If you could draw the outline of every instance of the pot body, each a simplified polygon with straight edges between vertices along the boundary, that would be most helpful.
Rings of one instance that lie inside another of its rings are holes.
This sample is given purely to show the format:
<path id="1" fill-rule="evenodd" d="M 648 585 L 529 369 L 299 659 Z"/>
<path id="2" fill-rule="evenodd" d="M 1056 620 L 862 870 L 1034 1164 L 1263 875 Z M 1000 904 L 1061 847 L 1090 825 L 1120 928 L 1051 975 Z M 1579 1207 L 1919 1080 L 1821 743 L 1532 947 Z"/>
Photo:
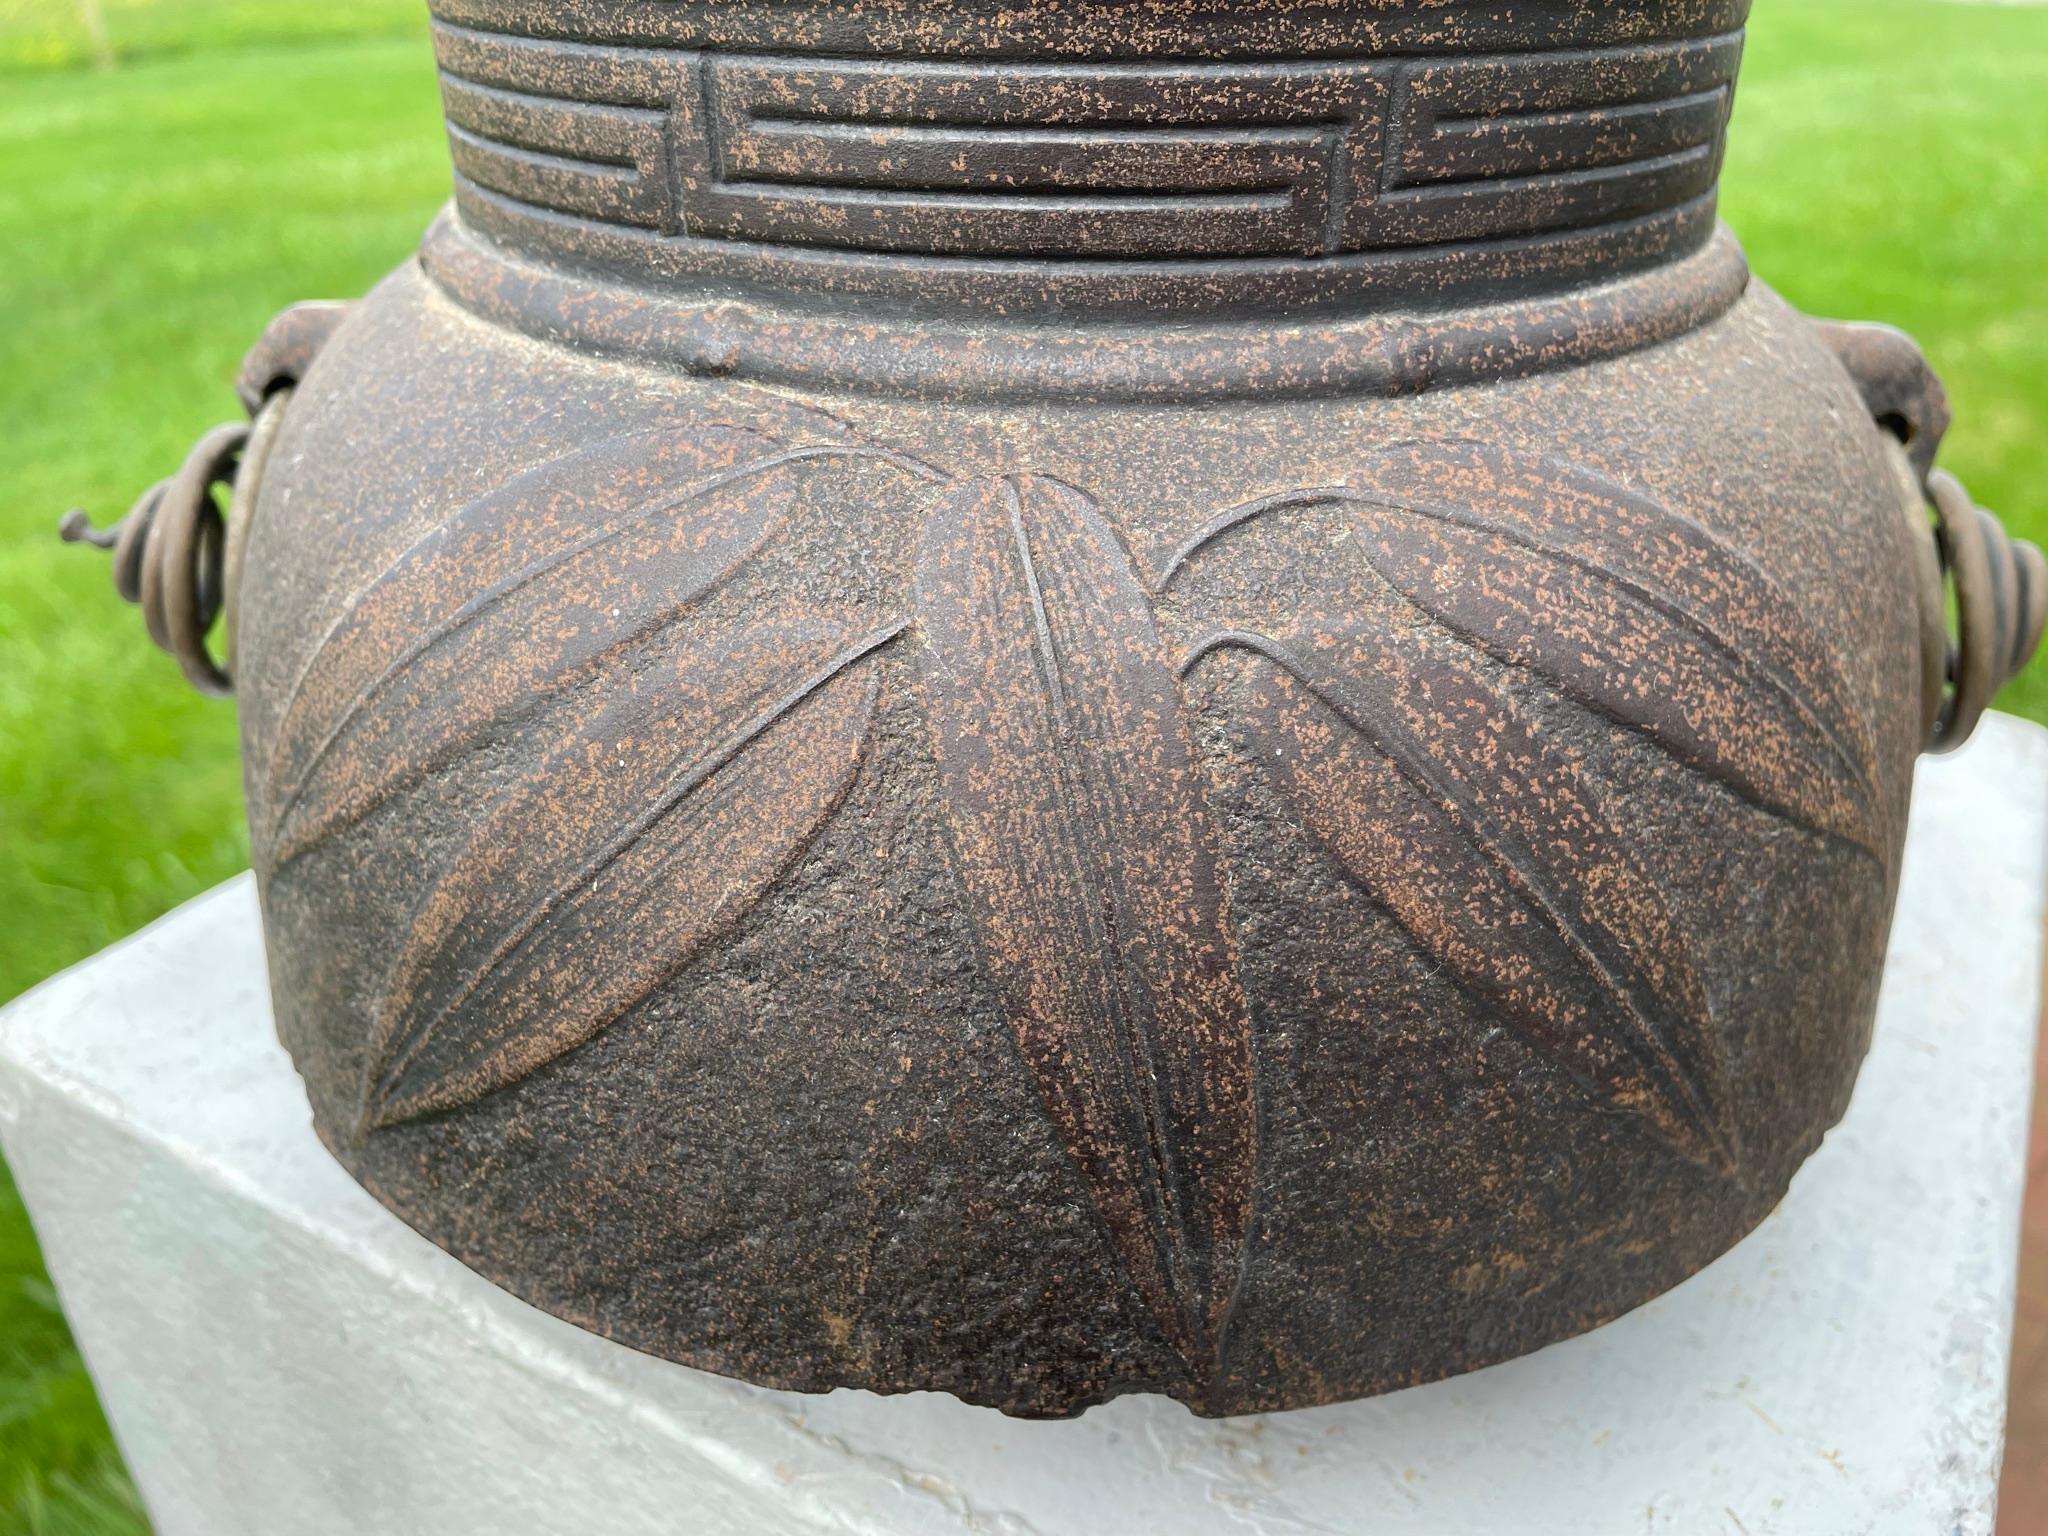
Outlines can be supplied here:
<path id="1" fill-rule="evenodd" d="M 1221 1415 L 1357 1397 L 1488 1364 L 1586 1329 L 1672 1286 L 1754 1227 L 1846 1105 L 1871 1022 L 1924 706 L 1912 475 L 1831 347 L 1748 273 L 1709 209 L 1739 12 L 1621 19 L 1580 74 L 1553 76 L 1511 12 L 1276 4 L 1182 19 L 1174 63 L 1152 66 L 1110 6 L 991 19 L 971 7 L 850 12 L 791 7 L 724 40 L 720 8 L 463 4 L 440 8 L 460 206 L 325 342 L 267 444 L 241 567 L 235 665 L 277 1016 L 325 1141 L 355 1176 L 429 1239 L 537 1306 L 639 1349 L 777 1387 L 944 1390 L 1018 1414 L 1059 1415 L 1138 1389 Z M 1341 96 L 1377 178 L 1456 189 L 1432 204 L 1358 194 L 1329 100 Z M 948 131 L 933 91 L 979 126 L 937 169 L 904 165 Z M 949 164 L 990 167 L 1044 206 L 945 184 Z M 1113 87 L 1119 146 L 1074 119 Z M 1139 186 L 1166 165 L 1225 209 Z M 697 113 L 726 126 L 716 159 L 689 160 Z M 1480 99 L 1524 105 L 1508 148 Z M 1428 132 L 1404 161 L 1385 132 Z"/>

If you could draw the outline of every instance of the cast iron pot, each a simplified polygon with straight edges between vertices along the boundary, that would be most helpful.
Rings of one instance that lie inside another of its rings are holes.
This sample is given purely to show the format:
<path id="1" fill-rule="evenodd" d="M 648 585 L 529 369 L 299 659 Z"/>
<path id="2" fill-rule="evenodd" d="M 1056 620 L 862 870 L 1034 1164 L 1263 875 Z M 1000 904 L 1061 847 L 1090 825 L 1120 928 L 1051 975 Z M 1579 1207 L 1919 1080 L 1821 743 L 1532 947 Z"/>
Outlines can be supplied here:
<path id="1" fill-rule="evenodd" d="M 360 304 L 292 310 L 256 346 L 241 382 L 254 425 L 214 433 L 115 537 L 118 582 L 201 686 L 237 691 L 278 1027 L 333 1155 L 420 1233 L 532 1304 L 640 1350 L 782 1388 L 940 1389 L 1017 1414 L 1060 1415 L 1139 1389 L 1223 1415 L 1348 1399 L 1482 1366 L 1592 1327 L 1673 1286 L 1753 1228 L 1844 1108 L 1870 1032 L 1916 755 L 1958 742 L 2040 633 L 2044 569 L 1932 466 L 1947 408 L 1917 349 L 1897 332 L 1810 323 L 1754 280 L 1712 210 L 1746 7 L 1742 0 L 1586 5 L 1561 1 L 437 0 L 435 25 L 457 194 L 419 253 Z"/>

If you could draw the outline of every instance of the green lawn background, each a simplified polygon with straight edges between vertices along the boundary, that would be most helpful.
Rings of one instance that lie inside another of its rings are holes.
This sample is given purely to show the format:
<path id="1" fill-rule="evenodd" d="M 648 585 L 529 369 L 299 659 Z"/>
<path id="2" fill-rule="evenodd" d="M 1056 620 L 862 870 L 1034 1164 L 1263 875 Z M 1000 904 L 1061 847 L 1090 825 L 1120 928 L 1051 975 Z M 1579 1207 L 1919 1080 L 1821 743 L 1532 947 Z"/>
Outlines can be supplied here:
<path id="1" fill-rule="evenodd" d="M 111 595 L 104 562 L 54 541 L 56 515 L 76 503 L 105 519 L 172 466 L 200 430 L 236 412 L 229 384 L 240 354 L 274 311 L 297 298 L 357 295 L 408 252 L 449 182 L 420 4 L 404 0 L 102 0 L 110 69 L 71 0 L 0 0 L 0 815 L 0 1001 L 244 867 L 231 709 L 193 696 Z M 1948 382 L 1959 416 L 1943 460 L 2019 532 L 2048 535 L 2048 9 L 1905 0 L 1758 0 L 1733 128 L 1723 204 L 1760 274 L 1812 313 L 1885 319 L 1915 332 Z M 145 1529 L 10 1185 L 0 1169 L 0 1533 L 45 1536 Z M 2048 720 L 2048 668 L 2037 664 L 2001 703 Z"/>

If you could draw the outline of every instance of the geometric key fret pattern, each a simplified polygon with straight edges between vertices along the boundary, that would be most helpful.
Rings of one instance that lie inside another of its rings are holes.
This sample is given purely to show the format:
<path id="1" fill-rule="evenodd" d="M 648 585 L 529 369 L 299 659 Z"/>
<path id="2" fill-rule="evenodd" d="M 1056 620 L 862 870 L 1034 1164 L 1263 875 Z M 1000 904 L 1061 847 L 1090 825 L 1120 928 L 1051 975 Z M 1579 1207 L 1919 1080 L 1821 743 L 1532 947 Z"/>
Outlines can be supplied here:
<path id="1" fill-rule="evenodd" d="M 556 46 L 439 23 L 435 36 L 457 170 L 499 196 L 558 214 L 689 238 L 820 246 L 934 258 L 1071 260 L 1304 258 L 1528 237 L 1621 221 L 1677 205 L 1710 189 L 1718 172 L 1742 34 L 1666 43 L 1458 58 L 968 66 L 938 61 Z"/>

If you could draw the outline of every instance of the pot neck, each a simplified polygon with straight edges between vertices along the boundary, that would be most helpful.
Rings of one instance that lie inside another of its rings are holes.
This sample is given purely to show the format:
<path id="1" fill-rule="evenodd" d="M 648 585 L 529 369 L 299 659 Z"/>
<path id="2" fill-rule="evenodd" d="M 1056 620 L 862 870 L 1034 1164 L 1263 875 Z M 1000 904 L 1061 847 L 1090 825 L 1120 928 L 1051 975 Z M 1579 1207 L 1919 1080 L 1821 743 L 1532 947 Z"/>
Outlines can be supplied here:
<path id="1" fill-rule="evenodd" d="M 1123 0 L 684 0 L 435 0 L 435 34 L 463 223 L 517 257 L 639 287 L 808 307 L 862 305 L 1067 321 L 1212 319 L 1445 308 L 1550 294 L 1679 261 L 1706 244 L 1748 0 L 1640 4 L 1193 0 L 1142 7 Z"/>

